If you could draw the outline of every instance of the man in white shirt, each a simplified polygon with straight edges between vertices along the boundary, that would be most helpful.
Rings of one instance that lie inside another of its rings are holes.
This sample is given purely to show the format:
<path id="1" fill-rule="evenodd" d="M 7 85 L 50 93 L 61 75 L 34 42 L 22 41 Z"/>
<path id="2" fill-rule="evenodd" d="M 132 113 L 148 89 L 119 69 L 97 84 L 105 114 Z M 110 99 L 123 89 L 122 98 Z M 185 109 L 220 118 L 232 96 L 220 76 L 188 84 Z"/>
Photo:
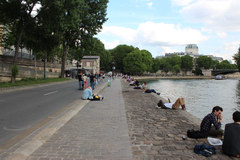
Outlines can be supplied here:
<path id="1" fill-rule="evenodd" d="M 168 99 L 169 103 L 163 103 L 161 99 L 158 103 L 158 107 L 164 109 L 177 109 L 181 106 L 184 111 L 186 107 L 185 106 L 185 102 L 184 98 L 181 97 L 179 98 L 174 102 L 176 103 L 171 103 L 170 99 Z"/>

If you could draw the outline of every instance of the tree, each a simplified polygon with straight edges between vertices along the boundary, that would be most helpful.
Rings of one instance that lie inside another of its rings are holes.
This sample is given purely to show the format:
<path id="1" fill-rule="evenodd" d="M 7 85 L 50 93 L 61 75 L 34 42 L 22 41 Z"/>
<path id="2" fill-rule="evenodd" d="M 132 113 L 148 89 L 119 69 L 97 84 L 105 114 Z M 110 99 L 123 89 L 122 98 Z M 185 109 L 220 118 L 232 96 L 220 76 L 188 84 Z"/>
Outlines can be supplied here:
<path id="1" fill-rule="evenodd" d="M 216 65 L 216 68 L 219 69 L 237 69 L 237 66 L 233 64 L 230 64 L 230 62 L 226 60 L 223 61 Z"/>
<path id="2" fill-rule="evenodd" d="M 187 55 L 186 55 L 182 57 L 181 58 L 181 68 L 186 71 L 188 70 L 192 70 L 193 68 L 193 58 L 191 56 Z"/>
<path id="3" fill-rule="evenodd" d="M 178 73 L 179 73 L 181 69 L 179 65 L 176 65 L 172 67 L 172 71 L 177 74 Z"/>
<path id="4" fill-rule="evenodd" d="M 155 73 L 160 69 L 161 60 L 158 58 L 153 58 L 152 72 Z"/>
<path id="5" fill-rule="evenodd" d="M 136 49 L 130 53 L 125 57 L 123 61 L 124 67 L 124 72 L 130 74 L 136 74 L 140 75 L 144 73 L 142 72 L 149 71 L 151 68 L 153 63 L 152 61 L 152 57 L 151 53 L 145 50 L 142 50 Z"/>
<path id="6" fill-rule="evenodd" d="M 13 44 L 15 48 L 15 54 L 13 58 L 13 66 L 15 66 L 19 52 L 20 45 L 22 40 L 22 37 L 25 31 L 27 26 L 34 21 L 35 21 L 38 14 L 37 10 L 33 15 L 34 8 L 36 8 L 36 4 L 37 5 L 41 4 L 39 0 L 30 0 L 32 1 L 26 0 L 1 0 L 0 3 L 0 24 L 4 25 L 8 30 L 6 31 L 5 29 L 4 34 L 9 34 L 3 36 L 9 40 L 4 43 L 9 42 L 11 46 Z M 13 84 L 15 81 L 15 79 L 12 75 L 11 79 Z"/>
<path id="7" fill-rule="evenodd" d="M 170 65 L 173 66 L 177 65 L 181 66 L 181 58 L 177 55 L 173 55 L 173 56 L 168 58 L 167 60 Z"/>
<path id="8" fill-rule="evenodd" d="M 233 57 L 233 59 L 234 59 L 238 69 L 240 72 L 240 47 L 238 50 L 238 54 L 237 52 Z"/>
<path id="9" fill-rule="evenodd" d="M 149 72 L 152 70 L 153 60 L 152 56 L 150 52 L 146 50 L 141 50 L 140 52 L 142 60 L 142 63 L 146 65 L 146 71 Z"/>
<path id="10" fill-rule="evenodd" d="M 207 56 L 200 56 L 199 59 L 198 57 L 196 62 L 198 67 L 202 68 L 207 69 L 213 68 L 214 62 L 215 61 L 211 60 L 213 59 Z"/>
<path id="11" fill-rule="evenodd" d="M 113 61 L 114 61 L 116 66 L 116 70 L 118 70 L 120 72 L 124 72 L 124 68 L 123 61 L 126 56 L 131 52 L 134 51 L 135 48 L 132 46 L 124 45 L 120 45 L 114 48 L 115 49 L 110 50 L 110 52 L 113 57 Z"/>

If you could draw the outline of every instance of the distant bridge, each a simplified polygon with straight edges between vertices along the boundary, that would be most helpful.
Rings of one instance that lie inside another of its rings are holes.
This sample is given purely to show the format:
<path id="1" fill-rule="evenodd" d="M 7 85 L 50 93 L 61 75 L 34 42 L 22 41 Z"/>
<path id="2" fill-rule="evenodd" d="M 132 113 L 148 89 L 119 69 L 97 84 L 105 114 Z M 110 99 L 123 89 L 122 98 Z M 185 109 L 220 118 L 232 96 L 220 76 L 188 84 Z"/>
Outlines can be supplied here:
<path id="1" fill-rule="evenodd" d="M 221 74 L 226 74 L 238 72 L 240 71 L 237 69 L 215 69 L 213 70 L 212 71 L 212 75 L 215 76 Z"/>

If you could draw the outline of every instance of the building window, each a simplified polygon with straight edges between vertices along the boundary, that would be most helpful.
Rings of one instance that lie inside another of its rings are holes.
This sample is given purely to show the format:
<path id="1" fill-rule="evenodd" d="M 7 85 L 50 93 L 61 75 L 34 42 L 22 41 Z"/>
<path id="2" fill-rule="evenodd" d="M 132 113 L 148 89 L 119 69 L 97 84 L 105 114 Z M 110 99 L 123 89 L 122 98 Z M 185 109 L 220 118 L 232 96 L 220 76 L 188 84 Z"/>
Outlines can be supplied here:
<path id="1" fill-rule="evenodd" d="M 90 62 L 87 62 L 86 65 L 88 67 L 90 67 Z"/>

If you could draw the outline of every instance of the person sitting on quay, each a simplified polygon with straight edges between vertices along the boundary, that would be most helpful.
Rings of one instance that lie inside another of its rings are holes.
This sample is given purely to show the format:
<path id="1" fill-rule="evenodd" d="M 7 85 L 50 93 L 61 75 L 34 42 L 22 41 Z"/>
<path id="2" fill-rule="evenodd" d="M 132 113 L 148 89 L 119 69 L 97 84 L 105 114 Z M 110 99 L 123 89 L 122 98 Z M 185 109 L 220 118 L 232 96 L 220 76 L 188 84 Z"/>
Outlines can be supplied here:
<path id="1" fill-rule="evenodd" d="M 82 99 L 84 100 L 99 101 L 103 100 L 104 97 L 98 96 L 99 95 L 95 95 L 92 93 L 92 89 L 90 86 L 86 88 L 83 92 Z"/>
<path id="2" fill-rule="evenodd" d="M 235 157 L 240 158 L 240 113 L 239 111 L 235 111 L 233 114 L 233 123 L 226 124 L 225 127 L 224 135 L 224 139 L 222 147 L 223 153 L 228 155 L 231 156 Z"/>
<path id="3" fill-rule="evenodd" d="M 161 100 L 159 101 L 157 105 L 158 105 L 159 108 L 166 109 L 177 109 L 181 106 L 184 111 L 186 108 L 185 103 L 185 99 L 181 97 L 179 98 L 174 102 L 176 103 L 171 103 L 170 99 L 168 98 L 169 103 L 163 103 L 163 101 Z"/>
<path id="4" fill-rule="evenodd" d="M 158 93 L 153 89 L 149 89 L 147 85 L 147 82 L 144 82 L 141 87 L 145 94 L 146 93 L 155 93 L 159 95 L 161 94 L 159 93 Z"/>
<path id="5" fill-rule="evenodd" d="M 137 80 L 135 80 L 134 87 L 134 89 L 141 89 L 143 87 L 139 84 L 141 83 Z"/>
<path id="6" fill-rule="evenodd" d="M 200 127 L 200 131 L 204 134 L 208 136 L 219 137 L 217 136 L 222 136 L 223 134 L 223 130 L 221 129 L 222 115 L 223 109 L 221 107 L 217 106 L 215 106 L 214 108 L 213 106 L 212 113 L 210 113 L 204 117 L 201 123 Z"/>

